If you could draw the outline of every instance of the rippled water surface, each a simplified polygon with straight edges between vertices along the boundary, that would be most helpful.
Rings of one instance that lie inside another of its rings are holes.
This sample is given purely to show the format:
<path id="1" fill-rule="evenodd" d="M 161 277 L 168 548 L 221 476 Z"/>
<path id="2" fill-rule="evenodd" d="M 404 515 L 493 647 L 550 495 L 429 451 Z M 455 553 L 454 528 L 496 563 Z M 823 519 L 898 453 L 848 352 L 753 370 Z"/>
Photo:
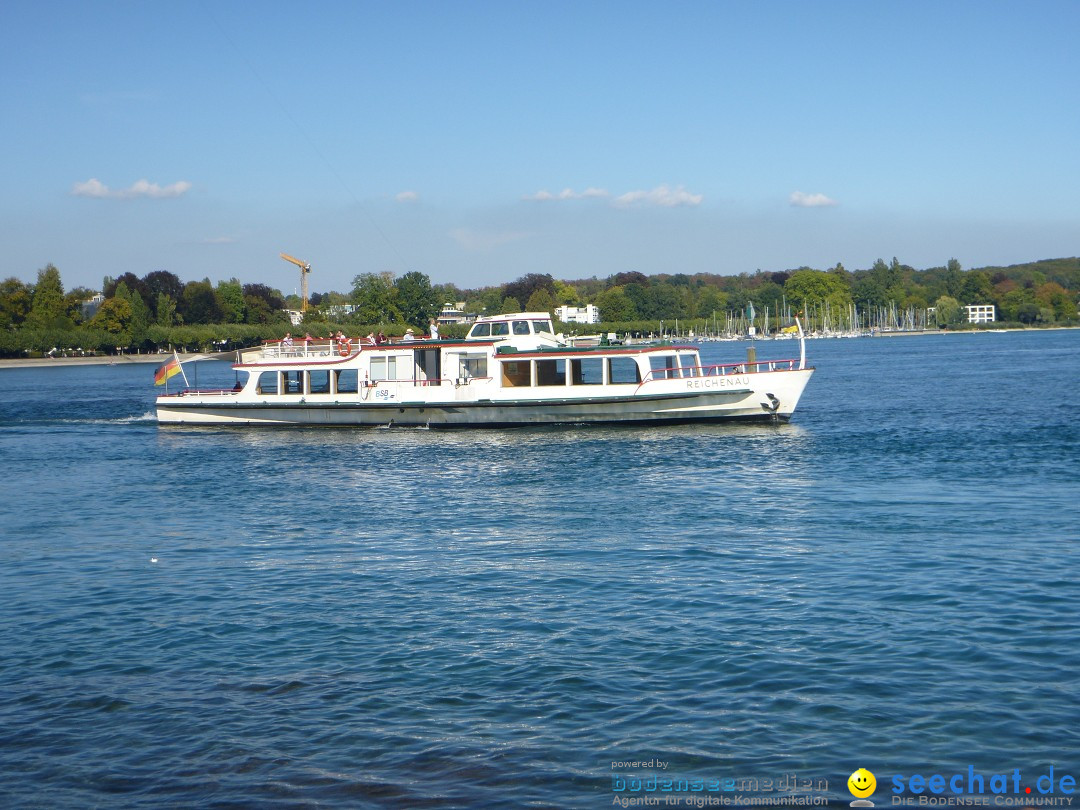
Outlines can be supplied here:
<path id="1" fill-rule="evenodd" d="M 1080 381 L 1080 331 L 812 342 L 807 352 L 818 369 L 790 425 L 442 432 L 420 430 L 160 429 L 153 423 L 150 365 L 0 370 L 0 450 L 7 476 L 0 517 L 0 805 L 15 807 L 611 807 L 614 781 L 657 771 L 612 764 L 662 759 L 670 776 L 708 779 L 797 776 L 826 781 L 829 802 L 848 804 L 847 776 L 860 765 L 878 773 L 878 807 L 888 803 L 889 774 L 968 772 L 1080 772 L 1080 551 L 1080 436 L 1075 409 Z M 710 360 L 738 360 L 739 346 L 718 343 L 704 350 Z"/>

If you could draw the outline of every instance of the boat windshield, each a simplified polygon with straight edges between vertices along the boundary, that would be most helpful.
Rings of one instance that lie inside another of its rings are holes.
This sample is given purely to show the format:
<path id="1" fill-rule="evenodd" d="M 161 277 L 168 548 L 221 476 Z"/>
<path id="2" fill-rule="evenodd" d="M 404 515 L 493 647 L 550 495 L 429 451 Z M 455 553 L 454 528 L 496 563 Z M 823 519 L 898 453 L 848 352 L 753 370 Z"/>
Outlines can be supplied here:
<path id="1" fill-rule="evenodd" d="M 544 333 L 553 333 L 552 320 L 524 319 L 514 319 L 516 320 L 476 322 L 468 333 L 469 338 L 503 337 L 512 335 L 519 336 Z"/>

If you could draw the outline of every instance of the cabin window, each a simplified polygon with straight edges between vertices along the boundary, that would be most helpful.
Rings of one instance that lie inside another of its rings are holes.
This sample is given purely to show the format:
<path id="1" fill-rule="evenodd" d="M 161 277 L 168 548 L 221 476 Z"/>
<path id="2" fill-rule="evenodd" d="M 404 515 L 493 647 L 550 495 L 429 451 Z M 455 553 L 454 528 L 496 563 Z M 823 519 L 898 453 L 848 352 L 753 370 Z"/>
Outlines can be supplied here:
<path id="1" fill-rule="evenodd" d="M 551 321 L 532 321 L 533 332 L 537 333 L 544 332 L 553 333 Z"/>
<path id="2" fill-rule="evenodd" d="M 483 354 L 463 354 L 459 356 L 458 373 L 458 378 L 467 379 L 478 377 L 487 377 L 487 356 Z"/>
<path id="3" fill-rule="evenodd" d="M 509 323 L 505 322 L 496 322 L 491 324 L 491 336 L 504 336 L 509 335 Z"/>
<path id="4" fill-rule="evenodd" d="M 528 386 L 531 384 L 530 363 L 526 361 L 504 361 L 502 364 L 502 383 L 503 387 L 515 387 Z"/>
<path id="5" fill-rule="evenodd" d="M 469 335 L 471 337 L 486 337 L 490 336 L 490 323 L 476 323 L 473 327 Z"/>
<path id="6" fill-rule="evenodd" d="M 650 363 L 653 379 L 669 379 L 679 377 L 678 364 L 676 356 L 661 355 L 663 356 L 652 355 L 650 358 Z"/>
<path id="7" fill-rule="evenodd" d="M 558 386 L 565 385 L 566 381 L 566 358 L 561 358 L 557 359 L 536 360 L 536 377 L 538 386 Z"/>
<path id="8" fill-rule="evenodd" d="M 308 372 L 309 378 L 309 393 L 315 394 L 318 393 L 330 393 L 330 372 L 327 370 L 318 370 Z"/>
<path id="9" fill-rule="evenodd" d="M 515 320 L 513 323 L 513 335 L 529 335 L 530 331 L 529 322 L 521 320 Z"/>
<path id="10" fill-rule="evenodd" d="M 262 395 L 278 393 L 278 372 L 262 372 L 259 376 L 257 387 L 257 392 Z"/>
<path id="11" fill-rule="evenodd" d="M 283 384 L 281 393 L 288 394 L 303 394 L 303 382 L 302 378 L 303 372 L 299 371 L 287 371 L 282 373 Z"/>
<path id="12" fill-rule="evenodd" d="M 344 369 L 335 372 L 336 378 L 336 389 L 337 393 L 356 393 L 358 390 L 358 373 L 356 369 Z"/>
<path id="13" fill-rule="evenodd" d="M 700 366 L 697 355 L 681 355 L 680 359 L 682 367 L 682 373 L 683 377 L 688 377 L 701 376 L 702 372 Z"/>
<path id="14" fill-rule="evenodd" d="M 573 385 L 586 385 L 603 384 L 603 358 L 576 358 L 571 361 L 571 380 Z"/>
<path id="15" fill-rule="evenodd" d="M 393 356 L 385 358 L 372 358 L 370 368 L 371 378 L 373 381 L 382 380 L 394 380 L 398 379 L 397 370 L 397 357 Z"/>
<path id="16" fill-rule="evenodd" d="M 609 359 L 609 382 L 612 384 L 637 384 L 641 382 L 640 372 L 637 363 L 635 359 L 631 357 L 614 357 Z"/>

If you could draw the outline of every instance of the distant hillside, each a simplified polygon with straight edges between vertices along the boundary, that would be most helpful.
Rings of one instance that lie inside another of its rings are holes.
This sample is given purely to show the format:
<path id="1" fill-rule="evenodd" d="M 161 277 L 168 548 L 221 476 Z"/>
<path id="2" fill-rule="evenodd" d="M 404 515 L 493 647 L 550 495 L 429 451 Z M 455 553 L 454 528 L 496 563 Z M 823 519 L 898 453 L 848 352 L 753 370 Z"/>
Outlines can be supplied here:
<path id="1" fill-rule="evenodd" d="M 992 283 L 998 283 L 1001 277 L 1010 279 L 1022 286 L 1028 281 L 1037 286 L 1049 282 L 1055 282 L 1068 290 L 1080 290 L 1080 258 L 1070 258 L 1048 259 L 1003 267 L 993 266 L 972 269 L 983 272 L 990 276 Z"/>

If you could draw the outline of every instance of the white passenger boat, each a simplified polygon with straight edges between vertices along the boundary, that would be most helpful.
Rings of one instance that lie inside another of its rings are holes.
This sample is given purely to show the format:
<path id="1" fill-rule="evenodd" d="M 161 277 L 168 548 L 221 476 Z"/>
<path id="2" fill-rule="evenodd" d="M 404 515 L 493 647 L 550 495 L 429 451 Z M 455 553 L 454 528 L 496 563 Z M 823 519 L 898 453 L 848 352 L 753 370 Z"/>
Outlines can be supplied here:
<path id="1" fill-rule="evenodd" d="M 525 312 L 478 319 L 464 340 L 423 338 L 375 345 L 348 339 L 270 342 L 241 353 L 234 367 L 239 379 L 235 390 L 182 390 L 157 397 L 157 419 L 163 424 L 481 427 L 592 423 L 663 424 L 732 420 L 783 421 L 789 420 L 813 371 L 805 362 L 805 344 L 800 344 L 800 358 L 702 365 L 696 345 L 653 343 L 626 345 L 571 346 L 553 334 L 550 314 Z"/>

